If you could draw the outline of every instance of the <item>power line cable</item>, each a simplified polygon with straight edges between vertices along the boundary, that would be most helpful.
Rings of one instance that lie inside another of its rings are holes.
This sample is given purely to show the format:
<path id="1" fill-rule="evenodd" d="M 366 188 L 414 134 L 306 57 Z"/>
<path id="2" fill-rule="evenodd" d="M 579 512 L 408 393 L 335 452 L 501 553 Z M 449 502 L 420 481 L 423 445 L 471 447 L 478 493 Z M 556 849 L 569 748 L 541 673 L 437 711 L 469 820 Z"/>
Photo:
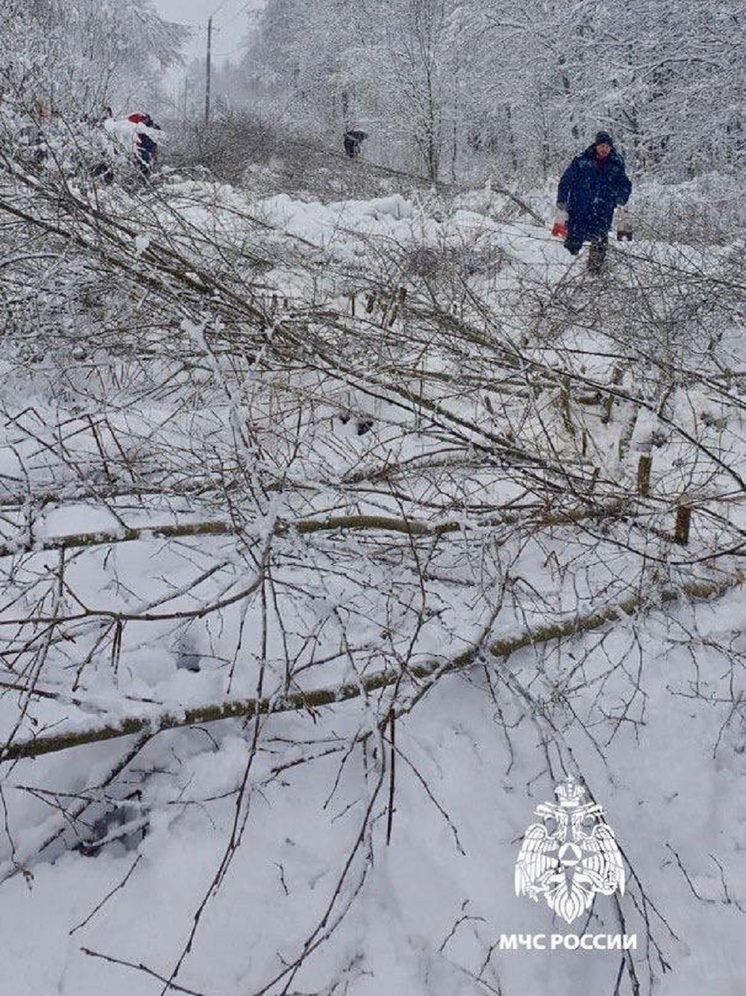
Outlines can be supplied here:
<path id="1" fill-rule="evenodd" d="M 208 16 L 213 19 L 222 9 L 229 0 L 223 0 L 214 11 Z"/>

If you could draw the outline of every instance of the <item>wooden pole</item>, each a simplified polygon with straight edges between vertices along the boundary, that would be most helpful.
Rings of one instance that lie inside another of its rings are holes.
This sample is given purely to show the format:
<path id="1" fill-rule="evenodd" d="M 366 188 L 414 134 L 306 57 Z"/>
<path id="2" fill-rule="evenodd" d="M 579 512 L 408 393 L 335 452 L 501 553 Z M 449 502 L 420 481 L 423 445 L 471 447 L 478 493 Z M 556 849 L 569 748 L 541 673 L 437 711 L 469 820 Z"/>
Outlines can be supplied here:
<path id="1" fill-rule="evenodd" d="M 637 479 L 637 489 L 639 494 L 644 497 L 649 496 L 650 490 L 650 478 L 652 462 L 652 458 L 651 454 L 641 454 L 638 462 Z"/>
<path id="2" fill-rule="evenodd" d="M 674 541 L 681 545 L 687 545 L 689 540 L 690 527 L 691 521 L 691 506 L 686 495 L 683 495 L 679 500 L 677 507 L 674 537 Z"/>
<path id="3" fill-rule="evenodd" d="M 606 425 L 610 420 L 614 397 L 613 393 L 609 393 L 604 400 L 601 419 L 601 424 Z M 623 369 L 617 366 L 612 371 L 611 386 L 617 386 L 621 384 L 623 379 Z"/>

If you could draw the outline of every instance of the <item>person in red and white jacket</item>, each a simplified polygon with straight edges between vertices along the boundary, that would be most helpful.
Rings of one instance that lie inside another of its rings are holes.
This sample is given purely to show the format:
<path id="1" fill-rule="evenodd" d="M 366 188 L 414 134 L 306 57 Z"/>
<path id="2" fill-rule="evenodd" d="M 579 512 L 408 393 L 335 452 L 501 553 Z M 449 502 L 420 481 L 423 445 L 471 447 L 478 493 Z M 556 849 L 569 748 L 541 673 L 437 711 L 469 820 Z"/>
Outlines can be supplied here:
<path id="1" fill-rule="evenodd" d="M 127 120 L 135 126 L 133 137 L 133 148 L 136 161 L 141 173 L 146 177 L 150 175 L 155 165 L 158 152 L 158 144 L 151 132 L 161 130 L 148 113 L 136 112 L 129 115 Z"/>

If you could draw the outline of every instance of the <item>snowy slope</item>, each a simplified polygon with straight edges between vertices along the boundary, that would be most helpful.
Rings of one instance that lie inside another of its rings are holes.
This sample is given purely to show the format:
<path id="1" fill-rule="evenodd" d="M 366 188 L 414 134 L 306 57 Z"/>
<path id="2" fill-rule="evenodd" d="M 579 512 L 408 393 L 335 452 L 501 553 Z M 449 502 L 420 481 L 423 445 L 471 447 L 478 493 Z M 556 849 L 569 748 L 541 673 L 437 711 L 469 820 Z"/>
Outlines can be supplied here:
<path id="1" fill-rule="evenodd" d="M 741 552 L 744 441 L 739 249 L 641 241 L 612 247 L 609 271 L 595 280 L 533 221 L 502 223 L 481 210 L 481 195 L 437 203 L 392 197 L 322 204 L 281 195 L 258 201 L 224 185 L 174 179 L 153 196 L 99 190 L 97 207 L 121 229 L 82 228 L 86 250 L 60 259 L 36 332 L 12 340 L 5 356 L 0 449 L 3 594 L 0 617 L 3 743 L 2 978 L 15 996 L 308 993 L 355 996 L 577 993 L 735 996 L 743 991 L 746 898 L 744 652 Z M 591 911 L 567 925 L 541 901 L 514 895 L 514 864 L 536 807 L 570 774 L 605 811 L 625 857 L 626 892 L 597 896 Z M 566 935 L 636 936 L 632 950 L 566 949 Z M 559 950 L 501 949 L 501 936 L 561 937 Z M 671 542 L 681 500 L 694 509 L 689 545 Z M 640 456 L 652 455 L 650 494 L 639 493 Z M 237 718 L 215 720 L 227 704 Z"/>

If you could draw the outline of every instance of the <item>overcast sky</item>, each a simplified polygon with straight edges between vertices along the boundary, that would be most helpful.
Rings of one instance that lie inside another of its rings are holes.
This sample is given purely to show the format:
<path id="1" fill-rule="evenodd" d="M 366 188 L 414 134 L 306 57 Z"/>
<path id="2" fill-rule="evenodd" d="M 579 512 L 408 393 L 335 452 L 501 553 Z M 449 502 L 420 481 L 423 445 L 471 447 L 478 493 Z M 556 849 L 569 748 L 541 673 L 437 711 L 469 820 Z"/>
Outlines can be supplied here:
<path id="1" fill-rule="evenodd" d="M 206 27 L 209 16 L 213 15 L 213 55 L 216 60 L 222 61 L 228 58 L 237 58 L 240 53 L 241 44 L 247 22 L 247 13 L 252 10 L 261 9 L 264 5 L 264 0 L 152 0 L 155 9 L 165 19 L 187 25 L 194 29 L 193 40 L 187 52 L 189 56 L 204 55 L 206 43 Z"/>

